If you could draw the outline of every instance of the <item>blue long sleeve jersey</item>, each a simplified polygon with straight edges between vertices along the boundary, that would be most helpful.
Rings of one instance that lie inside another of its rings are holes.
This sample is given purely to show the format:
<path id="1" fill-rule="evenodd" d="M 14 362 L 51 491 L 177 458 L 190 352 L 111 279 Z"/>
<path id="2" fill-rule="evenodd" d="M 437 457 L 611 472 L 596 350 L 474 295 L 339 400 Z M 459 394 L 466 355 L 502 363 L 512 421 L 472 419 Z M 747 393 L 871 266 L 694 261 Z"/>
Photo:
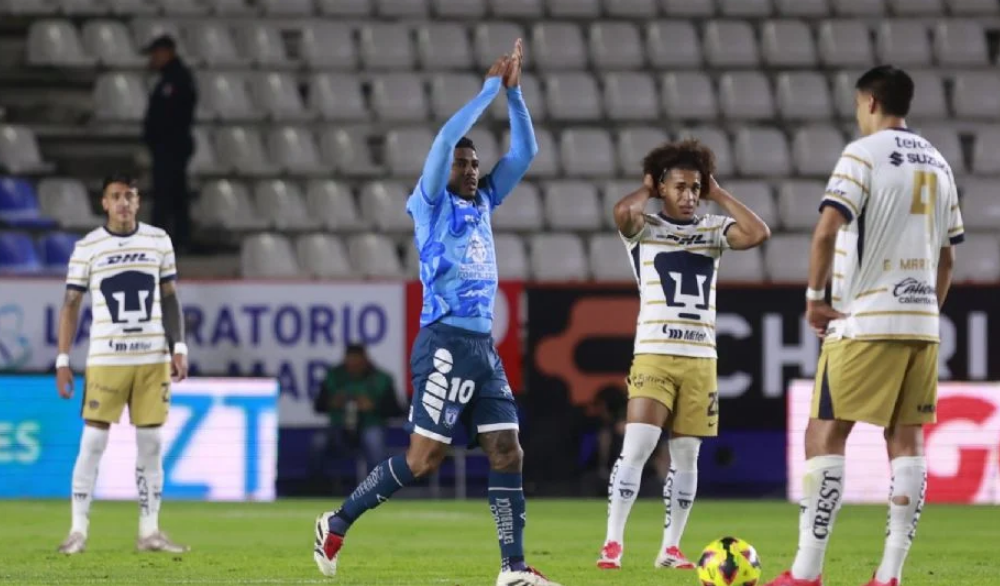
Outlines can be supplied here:
<path id="1" fill-rule="evenodd" d="M 487 79 L 480 93 L 443 125 L 432 145 L 417 185 L 408 199 L 407 210 L 415 224 L 415 244 L 419 253 L 420 277 L 423 287 L 421 326 L 439 322 L 476 332 L 487 333 L 491 331 L 498 275 L 490 215 L 514 188 L 526 172 L 538 149 L 530 117 L 519 87 L 507 89 L 511 134 L 510 149 L 495 166 L 489 175 L 482 177 L 474 199 L 467 200 L 449 191 L 447 185 L 457 143 L 472 127 L 500 91 L 502 79 L 496 77 Z"/>

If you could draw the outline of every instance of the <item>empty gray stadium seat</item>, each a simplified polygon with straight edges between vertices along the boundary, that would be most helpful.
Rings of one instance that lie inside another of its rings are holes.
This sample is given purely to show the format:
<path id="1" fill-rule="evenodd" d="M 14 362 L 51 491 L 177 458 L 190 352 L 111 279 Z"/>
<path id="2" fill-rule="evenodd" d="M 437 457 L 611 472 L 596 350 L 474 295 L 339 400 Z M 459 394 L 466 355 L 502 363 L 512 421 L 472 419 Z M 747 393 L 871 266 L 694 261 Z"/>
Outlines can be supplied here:
<path id="1" fill-rule="evenodd" d="M 408 232 L 413 230 L 413 222 L 406 210 L 406 203 L 413 186 L 405 186 L 401 183 L 393 181 L 375 181 L 365 184 L 362 188 L 359 199 L 361 212 L 367 223 L 380 232 Z"/>
<path id="2" fill-rule="evenodd" d="M 809 176 L 827 176 L 831 173 L 846 145 L 844 138 L 841 133 L 832 126 L 824 125 L 798 127 L 793 133 L 791 149 L 796 170 L 800 175 Z"/>
<path id="3" fill-rule="evenodd" d="M 91 229 L 100 226 L 104 220 L 93 211 L 86 188 L 79 180 L 66 178 L 45 178 L 38 183 L 37 189 L 40 208 L 43 214 L 58 221 L 60 226 L 70 229 Z"/>
<path id="4" fill-rule="evenodd" d="M 667 73 L 663 75 L 661 93 L 664 111 L 669 119 L 676 120 L 713 120 L 718 116 L 719 110 L 715 92 L 710 78 L 706 73 L 690 71 L 686 72 Z"/>
<path id="5" fill-rule="evenodd" d="M 250 78 L 250 85 L 256 103 L 269 118 L 276 121 L 301 121 L 308 120 L 314 117 L 314 113 L 306 109 L 294 78 L 288 73 L 269 72 L 259 74 Z"/>
<path id="6" fill-rule="evenodd" d="M 476 19 L 483 17 L 486 13 L 487 4 L 487 0 L 430 0 L 435 14 L 443 18 Z"/>
<path id="7" fill-rule="evenodd" d="M 965 242 L 958 245 L 956 255 L 958 259 L 955 264 L 953 276 L 955 282 L 969 282 L 992 283 L 1000 279 L 1000 244 L 996 237 L 995 226 L 992 231 L 979 233 L 967 233 Z"/>
<path id="8" fill-rule="evenodd" d="M 805 22 L 794 20 L 777 20 L 764 23 L 762 30 L 762 53 L 764 62 L 773 67 L 814 67 L 818 61 L 816 50 L 811 31 L 809 27 Z"/>
<path id="9" fill-rule="evenodd" d="M 569 176 L 592 177 L 605 177 L 615 175 L 617 170 L 616 165 L 615 150 L 608 132 L 603 129 L 591 128 L 572 128 L 562 132 L 560 139 L 560 151 L 563 170 Z"/>
<path id="10" fill-rule="evenodd" d="M 919 128 L 919 134 L 932 143 L 949 164 L 954 174 L 959 175 L 965 172 L 965 167 L 963 153 L 959 136 L 955 129 L 947 126 L 928 126 Z"/>
<path id="11" fill-rule="evenodd" d="M 427 15 L 428 9 L 427 0 L 374 0 L 375 8 L 378 15 L 382 17 L 391 18 L 412 18 L 423 17 Z"/>
<path id="12" fill-rule="evenodd" d="M 208 129 L 205 127 L 195 127 L 193 131 L 194 143 L 194 153 L 189 164 L 188 171 L 194 175 L 210 175 L 223 173 L 227 168 L 220 163 L 216 155 Z"/>
<path id="13" fill-rule="evenodd" d="M 884 0 L 831 0 L 835 13 L 839 15 L 848 16 L 879 16 L 884 14 L 886 9 Z"/>
<path id="14" fill-rule="evenodd" d="M 101 65 L 119 68 L 138 68 L 145 65 L 146 59 L 137 53 L 128 29 L 122 22 L 103 20 L 89 20 L 82 26 L 82 40 L 87 54 L 95 57 Z"/>
<path id="15" fill-rule="evenodd" d="M 357 48 L 353 40 L 353 35 L 351 27 L 344 23 L 315 20 L 303 25 L 300 49 L 300 54 L 303 61 L 310 69 L 352 69 L 357 66 L 359 58 Z"/>
<path id="16" fill-rule="evenodd" d="M 162 35 L 168 35 L 175 39 L 179 55 L 190 65 L 201 66 L 203 62 L 198 55 L 189 49 L 186 35 L 181 35 L 181 28 L 176 21 L 169 20 L 138 18 L 131 22 L 131 29 L 135 46 L 139 48 L 145 47 L 153 40 Z"/>
<path id="17" fill-rule="evenodd" d="M 59 8 L 57 4 L 44 0 L 4 0 L 0 2 L 0 13 L 5 13 L 15 15 L 39 15 L 56 13 Z"/>
<path id="18" fill-rule="evenodd" d="M 476 152 L 480 162 L 480 177 L 490 172 L 495 164 L 501 159 L 501 155 L 497 138 L 487 127 L 480 126 L 472 129 L 465 135 L 475 144 Z"/>
<path id="19" fill-rule="evenodd" d="M 415 177 L 420 175 L 428 152 L 435 136 L 427 127 L 416 127 L 390 131 L 386 136 L 386 161 L 390 171 L 394 176 Z"/>
<path id="20" fill-rule="evenodd" d="M 141 121 L 144 117 L 148 99 L 146 90 L 142 80 L 138 75 L 125 73 L 107 73 L 98 77 L 94 87 L 93 96 L 95 107 L 94 113 L 95 119 L 102 121 L 136 122 Z"/>
<path id="21" fill-rule="evenodd" d="M 203 0 L 206 5 L 210 6 L 213 13 L 219 15 L 248 15 L 254 12 L 252 8 L 247 4 L 248 0 Z M 129 2 L 143 3 L 145 0 L 123 0 Z M 123 1 L 121 0 L 112 0 L 115 1 Z"/>
<path id="22" fill-rule="evenodd" d="M 300 188 L 297 184 L 277 179 L 258 182 L 254 189 L 254 199 L 256 208 L 262 211 L 272 227 L 280 231 L 291 231 L 314 230 L 321 226 L 320 221 L 309 214 Z"/>
<path id="23" fill-rule="evenodd" d="M 449 73 L 445 74 L 436 74 L 431 78 L 430 89 L 430 104 L 433 117 L 440 120 L 448 119 L 480 92 L 483 82 L 482 78 L 468 73 Z"/>
<path id="24" fill-rule="evenodd" d="M 431 70 L 444 69 L 458 69 L 467 70 L 473 66 L 473 54 L 469 37 L 464 26 L 456 23 L 435 23 L 420 26 L 417 30 L 417 49 L 421 65 L 425 69 Z"/>
<path id="25" fill-rule="evenodd" d="M 285 236 L 278 234 L 266 233 L 245 237 L 242 243 L 241 252 L 241 274 L 248 278 L 293 278 L 302 275 L 295 252 L 289 240 Z"/>
<path id="26" fill-rule="evenodd" d="M 631 23 L 619 22 L 597 22 L 590 25 L 589 43 L 591 60 L 597 69 L 633 69 L 643 67 L 645 60 L 644 51 L 642 41 L 637 27 Z"/>
<path id="27" fill-rule="evenodd" d="M 271 127 L 268 136 L 268 145 L 272 161 L 283 171 L 290 174 L 312 176 L 329 175 L 330 169 L 323 161 L 313 135 L 308 129 L 291 126 Z"/>
<path id="28" fill-rule="evenodd" d="M 410 37 L 411 32 L 408 25 L 396 23 L 370 23 L 360 28 L 360 53 L 365 69 L 394 69 L 407 70 L 412 69 L 415 63 L 415 56 Z"/>
<path id="29" fill-rule="evenodd" d="M 601 209 L 603 224 L 614 231 L 617 237 L 617 228 L 614 216 L 614 207 L 617 202 L 640 187 L 641 183 L 637 172 L 636 179 L 626 180 L 613 180 L 604 182 L 602 186 Z M 652 201 L 653 203 L 648 204 L 647 209 L 661 202 L 658 200 Z"/>
<path id="30" fill-rule="evenodd" d="M 604 103 L 609 119 L 617 121 L 640 120 L 654 120 L 659 118 L 660 112 L 660 100 L 653 78 L 645 73 L 633 72 L 608 73 L 604 79 Z"/>
<path id="31" fill-rule="evenodd" d="M 945 20 L 938 23 L 935 32 L 933 45 L 936 59 L 942 66 L 984 66 L 988 64 L 988 50 L 986 34 L 983 25 L 979 22 L 971 20 Z"/>
<path id="32" fill-rule="evenodd" d="M 537 231 L 543 226 L 544 213 L 538 188 L 533 182 L 521 181 L 514 190 L 492 214 L 491 219 L 492 226 L 499 230 L 524 231 Z"/>
<path id="33" fill-rule="evenodd" d="M 790 231 L 804 232 L 811 231 L 815 226 L 819 217 L 818 209 L 825 190 L 825 182 L 818 180 L 789 180 L 781 183 L 779 187 L 778 207 L 783 227 Z"/>
<path id="34" fill-rule="evenodd" d="M 1000 226 L 1000 192 L 995 181 L 986 179 L 972 179 L 964 182 L 962 188 L 961 210 L 965 227 L 968 230 L 996 231 L 997 226 Z"/>
<path id="35" fill-rule="evenodd" d="M 832 96 L 835 110 L 840 118 L 854 120 L 856 112 L 855 95 L 856 92 L 855 87 L 857 80 L 864 71 L 843 71 L 838 73 L 834 77 L 833 93 Z"/>
<path id="36" fill-rule="evenodd" d="M 53 165 L 43 160 L 34 133 L 27 127 L 15 125 L 0 125 L 0 168 L 5 168 L 8 173 L 13 175 L 22 174 L 49 173 L 53 169 Z"/>
<path id="37" fill-rule="evenodd" d="M 227 180 L 216 180 L 203 185 L 198 199 L 195 204 L 192 217 L 195 222 L 206 228 L 223 228 L 227 230 L 244 230 L 263 229 L 267 225 L 263 213 L 258 214 L 245 185 Z"/>
<path id="38" fill-rule="evenodd" d="M 601 96 L 594 78 L 588 73 L 584 72 L 551 73 L 545 79 L 546 93 L 546 109 L 553 120 L 599 120 L 602 116 Z"/>
<path id="39" fill-rule="evenodd" d="M 604 0 L 604 6 L 605 10 L 610 17 L 617 18 L 650 18 L 655 16 L 657 11 L 656 4 L 657 0 Z"/>
<path id="40" fill-rule="evenodd" d="M 40 20 L 32 23 L 28 29 L 27 52 L 28 65 L 41 66 L 71 67 L 91 67 L 96 63 L 96 59 L 85 52 L 83 46 L 76 29 L 69 21 L 61 20 Z"/>
<path id="41" fill-rule="evenodd" d="M 931 119 L 948 117 L 948 107 L 945 95 L 944 83 L 938 73 L 934 71 L 910 71 L 909 73 L 915 85 L 915 92 L 908 116 L 911 119 Z"/>
<path id="42" fill-rule="evenodd" d="M 201 72 L 196 74 L 199 96 L 199 109 L 212 118 L 222 120 L 262 120 L 264 115 L 252 102 L 247 86 L 246 78 L 241 74 L 230 72 Z"/>
<path id="43" fill-rule="evenodd" d="M 132 16 L 154 14 L 159 10 L 155 3 L 142 0 L 104 0 L 104 3 L 110 12 L 116 15 L 134 17 Z"/>
<path id="44" fill-rule="evenodd" d="M 348 187 L 343 183 L 329 179 L 315 179 L 307 182 L 305 200 L 309 215 L 317 220 L 323 228 L 332 231 L 345 232 L 358 231 L 369 228 L 362 220 L 354 198 Z"/>
<path id="45" fill-rule="evenodd" d="M 963 118 L 984 118 L 995 122 L 1000 116 L 1000 77 L 994 72 L 959 72 L 954 79 L 953 103 L 956 116 Z"/>
<path id="46" fill-rule="evenodd" d="M 939 16 L 945 14 L 944 6 L 941 0 L 887 0 L 888 5 L 894 14 L 901 16 Z"/>
<path id="47" fill-rule="evenodd" d="M 522 92 L 522 98 L 534 122 L 538 122 L 547 118 L 546 96 L 537 77 L 529 73 L 524 72 L 521 76 L 520 85 Z M 505 91 L 501 91 L 499 96 L 493 101 L 489 109 L 490 114 L 494 119 L 505 121 L 509 119 L 508 105 Z"/>
<path id="48" fill-rule="evenodd" d="M 869 66 L 872 62 L 873 57 L 872 48 L 869 32 L 864 23 L 858 21 L 844 20 L 824 21 L 819 28 L 819 38 L 818 45 L 821 61 L 828 66 L 839 67 L 860 67 Z"/>
<path id="49" fill-rule="evenodd" d="M 723 254 L 719 266 L 718 281 L 724 283 L 761 283 L 765 281 L 767 276 L 764 264 L 764 256 L 760 246 L 751 249 L 738 251 L 728 251 Z"/>
<path id="50" fill-rule="evenodd" d="M 588 247 L 589 266 L 594 279 L 600 281 L 634 281 L 630 257 L 619 236 L 615 234 L 594 234 L 589 238 Z"/>
<path id="51" fill-rule="evenodd" d="M 250 60 L 237 47 L 234 39 L 228 27 L 221 21 L 202 21 L 185 28 L 186 37 L 189 41 L 188 45 L 193 54 L 198 56 L 201 61 L 211 67 L 230 67 L 245 68 L 250 64 Z"/>
<path id="52" fill-rule="evenodd" d="M 377 116 L 384 121 L 414 121 L 426 119 L 428 115 L 428 105 L 422 80 L 417 74 L 407 73 L 392 73 L 377 76 L 372 83 L 371 99 L 373 108 Z"/>
<path id="53" fill-rule="evenodd" d="M 776 96 L 777 106 L 782 118 L 789 120 L 825 120 L 831 117 L 833 108 L 826 77 L 819 73 L 811 72 L 786 72 L 778 75 L 776 87 Z"/>
<path id="54" fill-rule="evenodd" d="M 774 100 L 769 81 L 762 73 L 754 71 L 726 73 L 719 79 L 719 99 L 722 112 L 725 117 L 734 120 L 756 120 L 773 118 L 775 114 Z"/>
<path id="55" fill-rule="evenodd" d="M 972 163 L 975 173 L 995 175 L 1000 173 L 1000 127 L 994 126 L 988 126 L 979 129 L 976 134 L 976 138 L 973 149 Z"/>
<path id="56" fill-rule="evenodd" d="M 244 25 L 239 27 L 237 35 L 248 59 L 254 64 L 260 67 L 272 69 L 286 69 L 297 67 L 297 63 L 289 58 L 279 29 L 274 25 L 261 21 L 245 23 Z"/>
<path id="57" fill-rule="evenodd" d="M 679 133 L 678 138 L 682 139 L 688 137 L 696 138 L 714 152 L 716 161 L 716 175 L 723 179 L 735 173 L 735 161 L 729 138 L 720 128 L 705 126 L 687 129 Z"/>
<path id="58" fill-rule="evenodd" d="M 646 38 L 646 54 L 650 64 L 656 69 L 692 68 L 700 66 L 703 60 L 700 43 L 694 25 L 686 21 L 659 21 L 648 24 Z"/>
<path id="59" fill-rule="evenodd" d="M 313 13 L 314 8 L 312 0 L 257 0 L 256 4 L 262 9 L 265 14 L 273 16 L 307 16 Z"/>
<path id="60" fill-rule="evenodd" d="M 559 146 L 554 139 L 550 131 L 544 128 L 535 128 L 535 136 L 538 147 L 538 152 L 531 164 L 527 176 L 534 178 L 545 178 L 557 175 L 560 171 L 559 164 L 560 159 L 559 152 Z M 509 148 L 510 144 L 509 129 L 503 132 L 501 143 L 501 151 L 506 153 Z"/>
<path id="61" fill-rule="evenodd" d="M 514 40 L 521 37 L 527 44 L 524 28 L 517 24 L 508 22 L 485 22 L 476 25 L 473 35 L 473 51 L 475 55 L 477 66 L 485 72 L 499 57 L 512 51 Z M 526 54 L 534 58 L 531 45 L 527 45 L 524 49 Z"/>
<path id="62" fill-rule="evenodd" d="M 543 11 L 544 0 L 490 0 L 493 15 L 500 18 L 537 18 L 541 16 Z"/>
<path id="63" fill-rule="evenodd" d="M 602 223 L 597 189 L 592 182 L 579 180 L 548 181 L 545 185 L 544 207 L 547 225 L 554 230 L 593 230 L 598 228 Z"/>
<path id="64" fill-rule="evenodd" d="M 498 270 L 504 279 L 516 279 L 521 280 L 530 278 L 530 265 L 524 243 L 519 235 L 499 233 L 494 236 L 494 243 L 495 253 Z"/>
<path id="65" fill-rule="evenodd" d="M 363 129 L 349 128 L 328 127 L 323 129 L 320 139 L 320 145 L 324 160 L 334 169 L 347 177 L 367 177 L 383 174 L 384 170 L 374 162 L 369 144 L 369 136 Z"/>
<path id="66" fill-rule="evenodd" d="M 973 15 L 995 15 L 1000 9 L 1000 4 L 992 0 L 949 0 L 948 3 L 950 9 L 953 14 L 966 16 Z"/>
<path id="67" fill-rule="evenodd" d="M 348 251 L 352 262 L 352 266 L 365 277 L 376 278 L 397 279 L 408 276 L 404 272 L 395 246 L 389 238 L 379 234 L 365 234 L 351 237 L 348 243 Z"/>
<path id="68" fill-rule="evenodd" d="M 601 12 L 601 0 L 547 0 L 546 4 L 551 15 L 557 18 L 594 18 L 600 16 Z"/>
<path id="69" fill-rule="evenodd" d="M 784 17 L 820 17 L 827 16 L 830 12 L 830 0 L 775 0 L 776 13 Z"/>
<path id="70" fill-rule="evenodd" d="M 322 14 L 339 17 L 362 17 L 370 15 L 373 9 L 371 0 L 317 0 L 317 4 Z"/>
<path id="71" fill-rule="evenodd" d="M 356 121 L 367 120 L 370 116 L 364 98 L 360 79 L 353 74 L 315 73 L 311 80 L 308 101 L 309 109 L 325 120 L 337 120 Z"/>
<path id="72" fill-rule="evenodd" d="M 808 280 L 809 262 L 809 255 L 804 253 L 810 249 L 811 240 L 808 234 L 779 234 L 771 237 L 769 241 L 764 244 L 764 257 L 767 272 L 772 282 L 787 283 L 803 283 Z"/>
<path id="73" fill-rule="evenodd" d="M 763 18 L 769 16 L 772 11 L 772 0 L 717 0 L 719 9 L 723 16 L 727 17 L 742 18 Z"/>
<path id="74" fill-rule="evenodd" d="M 587 54 L 586 47 L 580 27 L 574 23 L 562 22 L 546 22 L 533 25 L 531 33 L 531 42 L 533 59 L 540 69 L 552 71 L 572 69 L 584 69 L 587 64 Z"/>
<path id="75" fill-rule="evenodd" d="M 791 171 L 791 165 L 787 142 L 784 135 L 778 130 L 773 128 L 744 127 L 739 129 L 735 136 L 735 158 L 736 164 L 741 174 L 751 176 L 764 176 L 768 177 L 789 175 Z"/>
<path id="76" fill-rule="evenodd" d="M 276 174 L 280 169 L 269 160 L 261 137 L 258 131 L 253 128 L 236 126 L 219 128 L 215 134 L 215 150 L 221 162 L 227 169 L 242 174 L 253 176 L 264 176 Z"/>
<path id="77" fill-rule="evenodd" d="M 772 187 L 767 181 L 749 180 L 733 180 L 720 182 L 721 186 L 753 211 L 774 231 L 779 224 L 779 217 Z M 726 215 L 725 211 L 719 209 L 718 213 Z"/>
<path id="78" fill-rule="evenodd" d="M 169 16 L 185 16 L 185 17 L 206 15 L 209 11 L 209 7 L 196 0 L 155 0 L 156 3 L 160 5 L 162 11 Z"/>
<path id="79" fill-rule="evenodd" d="M 353 274 L 353 270 L 348 259 L 346 248 L 337 236 L 316 233 L 302 236 L 296 240 L 296 251 L 298 260 L 305 273 L 312 277 L 319 278 L 350 278 Z"/>
<path id="80" fill-rule="evenodd" d="M 642 169 L 642 160 L 651 150 L 667 142 L 670 138 L 665 131 L 654 127 L 645 127 L 641 128 L 626 128 L 619 131 L 617 143 L 618 149 L 618 160 L 619 168 L 628 175 L 638 175 Z"/>
<path id="81" fill-rule="evenodd" d="M 717 21 L 713 20 L 707 23 L 704 30 L 704 52 L 705 58 L 709 65 L 719 68 L 732 67 L 752 67 L 759 64 L 760 59 L 753 28 L 747 21 Z"/>
<path id="82" fill-rule="evenodd" d="M 714 15 L 716 8 L 715 0 L 660 0 L 662 10 L 668 15 L 674 17 L 710 17 Z"/>
<path id="83" fill-rule="evenodd" d="M 931 62 L 931 45 L 929 41 L 929 33 L 926 24 L 914 21 L 892 20 L 882 21 L 879 27 L 876 45 L 876 53 L 878 60 L 882 63 L 892 63 L 901 66 L 925 66 Z"/>
<path id="84" fill-rule="evenodd" d="M 580 238 L 576 235 L 563 233 L 545 233 L 532 236 L 530 242 L 530 248 L 532 271 L 535 281 L 583 281 L 589 278 L 589 264 Z"/>

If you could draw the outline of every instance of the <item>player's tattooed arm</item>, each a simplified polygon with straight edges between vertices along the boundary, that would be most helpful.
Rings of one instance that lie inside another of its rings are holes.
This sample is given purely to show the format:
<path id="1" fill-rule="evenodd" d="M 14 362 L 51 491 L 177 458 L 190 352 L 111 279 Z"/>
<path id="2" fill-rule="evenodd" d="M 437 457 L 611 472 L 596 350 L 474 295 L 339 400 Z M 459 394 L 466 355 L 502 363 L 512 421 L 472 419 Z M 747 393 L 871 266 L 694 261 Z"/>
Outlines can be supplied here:
<path id="1" fill-rule="evenodd" d="M 59 319 L 58 342 L 58 352 L 68 354 L 71 349 L 73 339 L 76 335 L 82 302 L 85 292 L 73 287 L 68 287 L 65 292 Z"/>
<path id="2" fill-rule="evenodd" d="M 730 225 L 724 236 L 727 240 L 730 247 L 735 250 L 745 250 L 758 246 L 770 237 L 771 233 L 769 227 L 758 215 L 720 186 L 714 177 L 710 177 L 710 187 L 707 199 L 715 202 L 730 216 L 735 220 L 735 224 Z"/>
<path id="3" fill-rule="evenodd" d="M 644 178 L 643 186 L 622 198 L 614 207 L 613 213 L 616 225 L 620 233 L 627 238 L 632 238 L 641 232 L 645 226 L 645 218 L 644 213 L 648 200 L 656 196 L 654 182 L 651 175 L 647 174 Z"/>
<path id="4" fill-rule="evenodd" d="M 185 337 L 183 314 L 180 302 L 178 295 L 175 281 L 170 281 L 161 284 L 161 304 L 164 328 L 172 354 L 175 343 L 184 341 Z"/>
<path id="5" fill-rule="evenodd" d="M 940 249 L 939 261 L 938 265 L 937 274 L 936 291 L 939 308 L 943 307 L 952 282 L 952 276 L 955 259 L 955 246 L 949 246 Z"/>

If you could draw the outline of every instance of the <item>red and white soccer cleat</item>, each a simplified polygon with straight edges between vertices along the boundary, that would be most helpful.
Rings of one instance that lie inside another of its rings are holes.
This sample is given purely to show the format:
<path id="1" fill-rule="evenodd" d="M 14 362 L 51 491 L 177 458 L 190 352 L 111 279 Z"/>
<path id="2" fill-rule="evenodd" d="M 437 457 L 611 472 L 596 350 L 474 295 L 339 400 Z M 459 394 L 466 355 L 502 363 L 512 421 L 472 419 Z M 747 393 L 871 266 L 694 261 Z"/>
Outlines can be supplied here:
<path id="1" fill-rule="evenodd" d="M 870 582 L 867 583 L 863 586 L 900 586 L 898 579 L 894 578 L 887 582 L 879 582 L 874 575 Z"/>
<path id="2" fill-rule="evenodd" d="M 333 533 L 329 531 L 329 519 L 334 515 L 333 511 L 324 514 L 317 518 L 315 531 L 316 535 L 314 550 L 314 559 L 323 575 L 331 577 L 336 575 L 339 550 L 343 547 L 344 537 Z"/>
<path id="3" fill-rule="evenodd" d="M 529 566 L 525 571 L 501 571 L 496 582 L 496 586 L 562 586 L 549 580 L 540 572 Z"/>
<path id="4" fill-rule="evenodd" d="M 618 542 L 612 541 L 606 543 L 602 548 L 600 557 L 597 562 L 598 569 L 612 570 L 621 569 L 621 560 L 623 552 L 623 546 Z"/>
<path id="5" fill-rule="evenodd" d="M 790 570 L 783 573 L 770 582 L 763 586 L 822 586 L 822 576 L 818 577 L 814 580 L 797 579 L 793 577 Z"/>
<path id="6" fill-rule="evenodd" d="M 669 568 L 687 570 L 691 570 L 695 569 L 694 563 L 687 559 L 677 546 L 671 546 L 660 553 L 653 565 L 658 568 Z"/>

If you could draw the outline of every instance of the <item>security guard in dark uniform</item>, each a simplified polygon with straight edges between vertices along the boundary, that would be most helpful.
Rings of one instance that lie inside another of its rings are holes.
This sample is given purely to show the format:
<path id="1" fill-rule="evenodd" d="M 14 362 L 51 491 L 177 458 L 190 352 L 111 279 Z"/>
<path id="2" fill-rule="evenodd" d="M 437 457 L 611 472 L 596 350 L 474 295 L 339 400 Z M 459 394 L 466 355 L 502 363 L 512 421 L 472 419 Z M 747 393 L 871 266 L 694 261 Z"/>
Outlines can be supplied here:
<path id="1" fill-rule="evenodd" d="M 177 55 L 175 40 L 167 34 L 153 39 L 142 51 L 149 56 L 149 66 L 160 73 L 160 78 L 150 94 L 144 121 L 143 139 L 151 153 L 153 186 L 153 225 L 166 229 L 172 237 L 175 249 L 184 251 L 190 243 L 190 196 L 187 183 L 187 167 L 194 150 L 192 131 L 197 94 L 193 75 Z"/>

